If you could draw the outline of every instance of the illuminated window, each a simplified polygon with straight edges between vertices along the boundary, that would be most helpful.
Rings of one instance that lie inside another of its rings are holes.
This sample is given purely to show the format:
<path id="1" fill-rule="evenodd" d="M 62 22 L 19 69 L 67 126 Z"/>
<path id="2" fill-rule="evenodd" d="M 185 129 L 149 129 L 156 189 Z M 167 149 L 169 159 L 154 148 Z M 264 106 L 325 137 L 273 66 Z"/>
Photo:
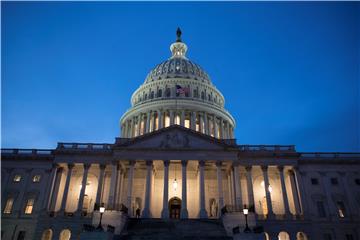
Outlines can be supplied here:
<path id="1" fill-rule="evenodd" d="M 185 126 L 186 128 L 190 128 L 190 120 L 189 119 L 185 119 Z"/>
<path id="2" fill-rule="evenodd" d="M 60 232 L 60 238 L 58 239 L 63 240 L 69 240 L 71 236 L 71 233 L 69 229 L 65 229 Z"/>
<path id="3" fill-rule="evenodd" d="M 175 117 L 175 124 L 180 125 L 180 117 L 181 116 L 177 115 Z"/>
<path id="4" fill-rule="evenodd" d="M 52 240 L 53 232 L 51 229 L 48 229 L 43 232 L 41 240 Z"/>
<path id="5" fill-rule="evenodd" d="M 32 181 L 35 182 L 40 182 L 41 176 L 42 175 L 34 175 Z"/>
<path id="6" fill-rule="evenodd" d="M 8 198 L 6 202 L 5 207 L 3 213 L 8 214 L 10 214 L 12 210 L 14 199 L 12 198 Z"/>
<path id="7" fill-rule="evenodd" d="M 21 180 L 21 175 L 15 175 L 13 179 L 13 182 L 20 182 Z"/>
<path id="8" fill-rule="evenodd" d="M 30 199 L 28 199 L 26 205 L 25 210 L 25 214 L 32 214 L 34 203 L 34 199 L 32 198 Z"/>
<path id="9" fill-rule="evenodd" d="M 345 211 L 345 206 L 343 202 L 341 201 L 337 201 L 337 203 L 338 213 L 340 218 L 344 218 L 346 214 Z"/>

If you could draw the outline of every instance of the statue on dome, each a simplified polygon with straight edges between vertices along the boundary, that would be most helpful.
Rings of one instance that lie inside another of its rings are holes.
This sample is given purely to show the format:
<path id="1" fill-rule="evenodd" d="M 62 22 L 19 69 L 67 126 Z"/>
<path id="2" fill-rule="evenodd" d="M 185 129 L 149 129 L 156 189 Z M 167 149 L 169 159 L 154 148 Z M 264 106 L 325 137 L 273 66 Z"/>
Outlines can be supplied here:
<path id="1" fill-rule="evenodd" d="M 176 32 L 177 38 L 176 42 L 182 42 L 181 39 L 181 35 L 182 33 L 180 28 L 178 27 Z"/>

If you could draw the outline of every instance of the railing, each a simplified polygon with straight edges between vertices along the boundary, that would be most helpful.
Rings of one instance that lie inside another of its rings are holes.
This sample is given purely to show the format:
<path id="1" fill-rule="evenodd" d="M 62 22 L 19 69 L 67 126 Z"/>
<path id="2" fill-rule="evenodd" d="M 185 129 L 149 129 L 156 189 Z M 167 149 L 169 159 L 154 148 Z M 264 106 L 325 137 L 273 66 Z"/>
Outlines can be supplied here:
<path id="1" fill-rule="evenodd" d="M 46 156 L 47 155 L 51 155 L 53 152 L 53 150 L 43 149 L 10 149 L 4 148 L 6 149 L 1 149 L 1 154 L 5 154 L 22 155 L 42 155 Z"/>
<path id="2" fill-rule="evenodd" d="M 69 149 L 76 150 L 74 149 L 81 150 L 110 150 L 112 146 L 112 144 L 102 144 L 84 143 L 58 143 L 57 149 Z"/>
<path id="3" fill-rule="evenodd" d="M 311 152 L 307 153 L 300 153 L 302 158 L 347 158 L 360 157 L 360 153 L 348 153 L 330 152 Z"/>
<path id="4" fill-rule="evenodd" d="M 295 152 L 295 145 L 239 145 L 240 149 L 240 150 L 245 151 L 288 151 Z"/>
<path id="5" fill-rule="evenodd" d="M 243 210 L 245 206 L 241 205 L 225 205 L 221 210 L 223 215 L 225 213 L 239 212 L 243 212 Z M 248 212 L 255 212 L 255 210 L 254 206 L 249 206 L 248 210 L 250 211 Z"/>

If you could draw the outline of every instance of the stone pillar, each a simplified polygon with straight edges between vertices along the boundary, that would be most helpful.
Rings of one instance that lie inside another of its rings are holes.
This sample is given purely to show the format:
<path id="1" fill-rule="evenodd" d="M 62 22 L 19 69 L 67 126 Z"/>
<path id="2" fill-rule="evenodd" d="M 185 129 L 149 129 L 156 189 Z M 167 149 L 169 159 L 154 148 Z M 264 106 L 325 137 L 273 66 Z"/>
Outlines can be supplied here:
<path id="1" fill-rule="evenodd" d="M 222 177 L 222 171 L 221 166 L 222 168 L 222 163 L 221 161 L 217 161 L 216 163 L 217 171 L 217 175 L 218 193 L 218 205 L 219 205 L 218 209 L 219 211 L 218 216 L 221 216 L 221 210 L 224 206 L 223 186 Z"/>
<path id="2" fill-rule="evenodd" d="M 149 110 L 147 113 L 146 126 L 146 128 L 144 132 L 145 133 L 149 133 L 150 131 L 150 115 L 151 117 L 150 112 Z"/>
<path id="3" fill-rule="evenodd" d="M 130 138 L 135 137 L 135 115 L 132 119 L 131 128 L 130 137 L 132 137 Z"/>
<path id="4" fill-rule="evenodd" d="M 141 128 L 142 114 L 140 113 L 137 118 L 137 136 L 140 136 L 141 132 L 140 130 Z"/>
<path id="5" fill-rule="evenodd" d="M 157 111 L 153 111 L 155 112 L 152 112 L 152 131 L 155 131 L 156 129 L 156 123 Z"/>
<path id="6" fill-rule="evenodd" d="M 227 177 L 228 183 L 229 199 L 229 204 L 232 205 L 233 205 L 233 197 L 232 188 L 231 173 L 231 169 L 228 173 Z"/>
<path id="7" fill-rule="evenodd" d="M 215 138 L 219 138 L 218 125 L 217 117 L 214 115 L 213 119 L 214 129 L 214 136 Z"/>
<path id="8" fill-rule="evenodd" d="M 187 160 L 183 160 L 181 161 L 182 167 L 182 194 L 181 209 L 180 218 L 182 219 L 186 219 L 188 218 L 187 201 Z"/>
<path id="9" fill-rule="evenodd" d="M 129 130 L 129 122 L 127 119 L 125 122 L 125 129 L 124 136 L 122 137 L 127 138 L 128 138 L 129 132 L 128 134 Z"/>
<path id="10" fill-rule="evenodd" d="M 163 208 L 161 213 L 161 217 L 164 218 L 169 218 L 168 200 L 169 180 L 169 165 L 170 161 L 168 160 L 164 160 L 164 182 L 163 199 Z"/>
<path id="11" fill-rule="evenodd" d="M 146 166 L 147 170 L 146 177 L 146 182 L 145 197 L 145 201 L 144 208 L 142 213 L 142 217 L 145 218 L 150 218 L 150 200 L 151 186 L 151 182 L 152 166 L 153 162 L 151 161 L 146 161 Z"/>
<path id="12" fill-rule="evenodd" d="M 204 124 L 205 134 L 208 135 L 209 135 L 209 130 L 208 117 L 206 112 L 205 111 L 204 118 Z"/>
<path id="13" fill-rule="evenodd" d="M 74 169 L 74 164 L 70 163 L 68 165 L 68 170 L 65 184 L 63 196 L 61 204 L 61 212 L 65 212 L 66 206 L 66 204 L 68 200 L 68 195 L 70 183 L 72 173 L 73 167 Z"/>
<path id="14" fill-rule="evenodd" d="M 198 118 L 199 116 L 199 132 L 204 133 L 203 130 L 204 130 L 203 127 L 203 117 L 202 113 L 199 113 Z"/>
<path id="15" fill-rule="evenodd" d="M 159 110 L 157 111 L 158 115 L 158 129 L 164 128 L 163 127 L 163 116 L 162 111 Z"/>
<path id="16" fill-rule="evenodd" d="M 117 194 L 118 192 L 117 196 L 116 201 L 117 204 L 121 204 L 122 203 L 121 200 L 123 196 L 123 192 L 124 178 L 125 173 L 123 172 L 125 172 L 123 168 L 120 168 L 119 180 Z"/>
<path id="17" fill-rule="evenodd" d="M 181 110 L 180 121 L 180 125 L 184 127 L 185 127 L 185 110 Z"/>
<path id="18" fill-rule="evenodd" d="M 191 121 L 190 126 L 192 130 L 196 131 L 196 113 L 194 110 L 191 114 Z"/>
<path id="19" fill-rule="evenodd" d="M 59 166 L 58 164 L 54 163 L 53 165 L 52 163 L 52 168 L 48 179 L 47 180 L 47 184 L 45 194 L 45 198 L 44 196 L 41 208 L 44 209 L 49 209 L 49 206 L 51 201 L 51 197 L 54 189 L 56 178 L 57 171 Z M 7 182 L 6 179 L 5 182 Z"/>
<path id="20" fill-rule="evenodd" d="M 243 206 L 242 199 L 241 182 L 240 178 L 239 167 L 238 163 L 234 163 L 236 164 L 233 164 L 234 168 L 234 175 L 235 193 L 236 204 L 241 210 Z"/>
<path id="21" fill-rule="evenodd" d="M 57 171 L 53 188 L 52 193 L 51 192 L 48 208 L 49 211 L 55 211 L 56 209 L 56 204 L 59 192 L 60 184 L 61 184 L 61 180 L 63 169 L 64 168 L 60 167 L 57 170 Z"/>
<path id="22" fill-rule="evenodd" d="M 278 169 L 280 176 L 281 187 L 283 200 L 285 212 L 286 217 L 288 218 L 292 215 L 291 214 L 289 210 L 289 204 L 288 200 L 286 187 L 285 183 L 284 174 L 284 167 L 282 166 L 278 166 Z"/>
<path id="23" fill-rule="evenodd" d="M 135 161 L 130 161 L 129 164 L 128 182 L 127 197 L 127 206 L 129 210 L 131 217 L 132 210 L 131 212 L 132 195 L 132 191 L 133 181 L 134 171 Z"/>
<path id="24" fill-rule="evenodd" d="M 111 210 L 115 208 L 115 199 L 117 180 L 117 171 L 118 163 L 117 161 L 113 161 L 112 164 L 112 169 L 110 185 L 109 195 L 108 202 L 108 209 Z"/>
<path id="25" fill-rule="evenodd" d="M 224 139 L 224 131 L 223 120 L 224 119 L 220 118 L 219 125 L 219 137 L 220 139 Z"/>
<path id="26" fill-rule="evenodd" d="M 200 162 L 199 160 L 199 172 L 200 176 L 199 180 L 200 194 L 200 206 L 199 217 L 202 218 L 208 218 L 208 216 L 207 212 L 205 208 L 205 181 L 204 170 L 205 162 L 201 160 Z"/>
<path id="27" fill-rule="evenodd" d="M 268 210 L 268 215 L 267 217 L 271 219 L 274 215 L 272 207 L 272 203 L 271 196 L 269 189 L 269 185 L 268 172 L 268 166 L 261 166 L 261 168 L 263 173 L 264 181 L 264 185 L 266 197 L 267 208 Z"/>
<path id="28" fill-rule="evenodd" d="M 172 110 L 170 110 L 170 125 L 174 125 L 175 123 L 175 122 L 174 119 L 175 121 L 174 111 Z"/>
<path id="29" fill-rule="evenodd" d="M 90 168 L 91 164 L 83 164 L 84 170 L 82 181 L 82 186 L 80 191 L 79 200 L 77 206 L 77 212 L 81 214 L 83 207 L 84 200 L 86 188 L 87 181 L 89 168 Z"/>
<path id="30" fill-rule="evenodd" d="M 301 211 L 301 208 L 299 200 L 299 196 L 297 186 L 295 179 L 295 175 L 294 170 L 290 170 L 288 171 L 289 173 L 290 181 L 292 194 L 294 199 L 293 198 L 294 202 L 295 210 L 295 215 L 300 215 Z"/>
<path id="31" fill-rule="evenodd" d="M 118 201 L 120 193 L 121 193 L 121 177 L 123 170 L 122 172 L 122 168 L 119 162 L 117 165 L 116 183 L 115 187 L 117 188 L 115 188 L 114 199 L 114 209 L 117 209 L 117 205 L 120 203 Z"/>
<path id="32" fill-rule="evenodd" d="M 229 125 L 227 121 L 224 123 L 224 139 L 229 139 L 229 131 L 228 128 L 229 130 Z"/>
<path id="33" fill-rule="evenodd" d="M 96 199 L 96 203 L 100 205 L 99 206 L 101 205 L 101 198 L 103 186 L 104 177 L 104 173 L 105 171 L 106 165 L 100 164 L 100 172 L 98 184 Z"/>
<path id="34" fill-rule="evenodd" d="M 253 189 L 252 174 L 252 166 L 247 166 L 245 167 L 246 171 L 247 185 L 248 196 L 248 200 L 249 208 L 252 207 L 254 208 L 254 212 L 255 210 L 255 205 Z"/>

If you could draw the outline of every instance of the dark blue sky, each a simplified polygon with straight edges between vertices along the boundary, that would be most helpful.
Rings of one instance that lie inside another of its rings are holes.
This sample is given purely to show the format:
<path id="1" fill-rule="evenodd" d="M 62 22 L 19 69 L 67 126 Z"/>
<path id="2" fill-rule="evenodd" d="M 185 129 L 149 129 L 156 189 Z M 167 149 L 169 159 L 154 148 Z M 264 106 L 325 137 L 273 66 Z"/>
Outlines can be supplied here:
<path id="1" fill-rule="evenodd" d="M 158 3 L 79 3 L 38 3 L 2 2 L 2 147 L 41 148 L 54 148 L 59 141 L 76 142 L 113 142 L 115 137 L 119 135 L 119 119 L 130 105 L 130 95 L 144 80 L 148 72 L 156 65 L 170 56 L 169 46 L 175 39 L 176 27 L 181 26 L 183 33 L 183 41 L 189 46 L 188 57 L 200 65 L 209 73 L 213 82 L 226 98 L 226 107 L 237 120 L 236 137 L 239 144 L 295 144 L 298 151 L 360 151 L 359 135 L 360 77 L 360 3 L 328 2 L 299 2 L 295 3 L 277 2 L 269 3 L 251 2 L 203 3 L 198 2 Z"/>

